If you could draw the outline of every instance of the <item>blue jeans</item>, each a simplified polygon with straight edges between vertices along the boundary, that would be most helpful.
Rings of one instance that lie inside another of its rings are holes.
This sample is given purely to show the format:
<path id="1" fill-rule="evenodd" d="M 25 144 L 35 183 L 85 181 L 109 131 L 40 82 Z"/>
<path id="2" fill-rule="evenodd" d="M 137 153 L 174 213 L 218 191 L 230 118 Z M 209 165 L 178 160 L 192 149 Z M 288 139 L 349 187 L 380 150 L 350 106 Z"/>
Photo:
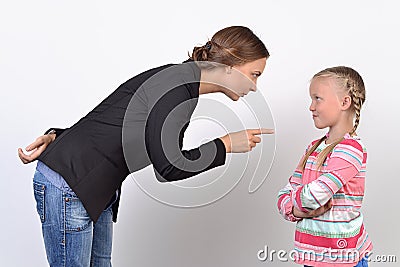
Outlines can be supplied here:
<path id="1" fill-rule="evenodd" d="M 36 170 L 33 181 L 34 193 L 37 209 L 42 225 L 42 231 L 48 262 L 51 267 L 87 267 L 91 266 L 100 267 L 107 267 L 111 266 L 112 236 L 113 232 L 112 211 L 111 206 L 104 210 L 96 223 L 93 223 L 79 198 L 73 193 L 66 193 L 51 184 L 43 174 Z"/>
<path id="2" fill-rule="evenodd" d="M 362 258 L 364 259 L 361 259 L 355 267 L 368 267 L 368 262 L 366 258 Z M 310 267 L 312 266 L 303 265 L 306 267 Z"/>

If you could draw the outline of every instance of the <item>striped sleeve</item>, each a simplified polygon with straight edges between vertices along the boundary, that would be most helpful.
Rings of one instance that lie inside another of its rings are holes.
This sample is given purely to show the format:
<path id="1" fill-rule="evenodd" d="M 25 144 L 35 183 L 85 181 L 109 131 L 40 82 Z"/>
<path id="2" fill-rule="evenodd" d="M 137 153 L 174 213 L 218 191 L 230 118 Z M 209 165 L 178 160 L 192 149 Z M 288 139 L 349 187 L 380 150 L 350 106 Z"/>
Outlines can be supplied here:
<path id="1" fill-rule="evenodd" d="M 302 218 L 295 217 L 293 214 L 293 197 L 299 186 L 302 185 L 302 176 L 301 163 L 305 155 L 312 144 L 307 147 L 307 148 L 300 161 L 296 169 L 293 174 L 289 179 L 289 183 L 282 189 L 278 193 L 278 198 L 277 202 L 278 210 L 284 219 L 290 221 L 295 222 L 301 220 Z"/>
<path id="2" fill-rule="evenodd" d="M 301 220 L 302 218 L 295 217 L 293 214 L 293 204 L 292 200 L 293 188 L 292 186 L 289 182 L 284 188 L 279 191 L 278 196 L 278 201 L 277 203 L 279 212 L 285 220 L 286 220 L 294 222 Z"/>
<path id="3" fill-rule="evenodd" d="M 304 212 L 317 209 L 327 203 L 337 191 L 341 189 L 348 181 L 356 176 L 360 172 L 362 165 L 366 160 L 366 155 L 364 155 L 362 146 L 355 139 L 345 139 L 334 148 L 330 156 L 327 160 L 327 166 L 323 174 L 317 179 L 310 183 L 299 187 L 294 196 L 294 206 Z"/>

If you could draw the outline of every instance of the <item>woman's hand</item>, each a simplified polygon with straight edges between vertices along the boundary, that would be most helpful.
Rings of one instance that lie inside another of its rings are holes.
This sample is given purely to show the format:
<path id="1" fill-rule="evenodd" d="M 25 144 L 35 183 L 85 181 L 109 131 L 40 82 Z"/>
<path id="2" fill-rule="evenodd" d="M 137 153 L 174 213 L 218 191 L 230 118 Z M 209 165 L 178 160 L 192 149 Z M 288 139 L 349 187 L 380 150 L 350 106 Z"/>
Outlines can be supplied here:
<path id="1" fill-rule="evenodd" d="M 332 206 L 332 199 L 331 198 L 325 205 L 318 208 L 319 209 L 312 210 L 307 213 L 303 212 L 298 209 L 294 207 L 293 208 L 293 214 L 295 217 L 302 218 L 310 218 L 317 217 L 323 214 L 329 210 Z"/>
<path id="2" fill-rule="evenodd" d="M 26 151 L 34 151 L 30 154 L 25 154 L 21 148 L 18 148 L 18 154 L 22 162 L 25 164 L 29 163 L 37 159 L 40 155 L 47 147 L 49 144 L 55 140 L 56 134 L 46 134 L 48 135 L 43 135 L 37 138 L 36 141 L 26 147 Z"/>
<path id="3" fill-rule="evenodd" d="M 256 144 L 261 142 L 261 138 L 256 135 L 263 134 L 273 134 L 275 130 L 271 129 L 267 129 L 264 128 L 260 129 L 251 129 L 243 130 L 238 132 L 230 133 L 220 138 L 224 144 L 226 149 L 226 153 L 235 153 L 248 152 L 252 150 L 256 145 Z"/>

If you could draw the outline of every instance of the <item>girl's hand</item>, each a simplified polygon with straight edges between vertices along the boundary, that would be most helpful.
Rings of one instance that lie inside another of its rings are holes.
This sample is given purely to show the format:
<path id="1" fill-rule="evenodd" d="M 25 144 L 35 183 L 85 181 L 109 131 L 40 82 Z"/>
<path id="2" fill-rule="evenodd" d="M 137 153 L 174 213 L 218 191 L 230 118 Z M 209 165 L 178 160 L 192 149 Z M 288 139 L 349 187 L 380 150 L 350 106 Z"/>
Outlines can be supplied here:
<path id="1" fill-rule="evenodd" d="M 230 133 L 220 138 L 224 144 L 226 149 L 226 153 L 237 153 L 248 152 L 252 150 L 256 145 L 256 144 L 261 142 L 261 138 L 256 135 L 263 134 L 273 134 L 275 130 L 271 129 L 267 129 L 264 128 L 260 129 L 251 129 L 243 130 L 238 132 Z"/>
<path id="2" fill-rule="evenodd" d="M 311 210 L 311 211 L 307 213 L 303 212 L 298 209 L 294 207 L 293 208 L 293 214 L 295 217 L 302 218 L 310 218 L 317 217 L 323 214 L 329 210 L 332 206 L 332 199 L 325 204 L 325 205 L 318 208 L 319 209 Z"/>
<path id="3" fill-rule="evenodd" d="M 21 148 L 18 148 L 18 155 L 22 162 L 25 164 L 29 163 L 37 159 L 40 155 L 47 147 L 49 144 L 55 140 L 56 134 L 46 134 L 48 135 L 43 135 L 37 138 L 35 142 L 26 147 L 26 151 L 34 151 L 30 154 L 25 154 Z"/>

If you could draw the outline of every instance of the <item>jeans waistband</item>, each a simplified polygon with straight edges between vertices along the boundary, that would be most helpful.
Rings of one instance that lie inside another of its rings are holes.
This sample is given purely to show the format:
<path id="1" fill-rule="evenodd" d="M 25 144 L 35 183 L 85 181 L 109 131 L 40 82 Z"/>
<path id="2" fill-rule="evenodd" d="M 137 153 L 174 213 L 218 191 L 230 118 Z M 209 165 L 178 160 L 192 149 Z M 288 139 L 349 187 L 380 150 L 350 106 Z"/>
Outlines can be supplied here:
<path id="1" fill-rule="evenodd" d="M 61 175 L 50 168 L 47 165 L 40 161 L 38 161 L 36 169 L 38 171 L 44 175 L 50 183 L 62 191 L 66 193 L 74 194 L 73 190 L 71 189 L 65 180 Z"/>

